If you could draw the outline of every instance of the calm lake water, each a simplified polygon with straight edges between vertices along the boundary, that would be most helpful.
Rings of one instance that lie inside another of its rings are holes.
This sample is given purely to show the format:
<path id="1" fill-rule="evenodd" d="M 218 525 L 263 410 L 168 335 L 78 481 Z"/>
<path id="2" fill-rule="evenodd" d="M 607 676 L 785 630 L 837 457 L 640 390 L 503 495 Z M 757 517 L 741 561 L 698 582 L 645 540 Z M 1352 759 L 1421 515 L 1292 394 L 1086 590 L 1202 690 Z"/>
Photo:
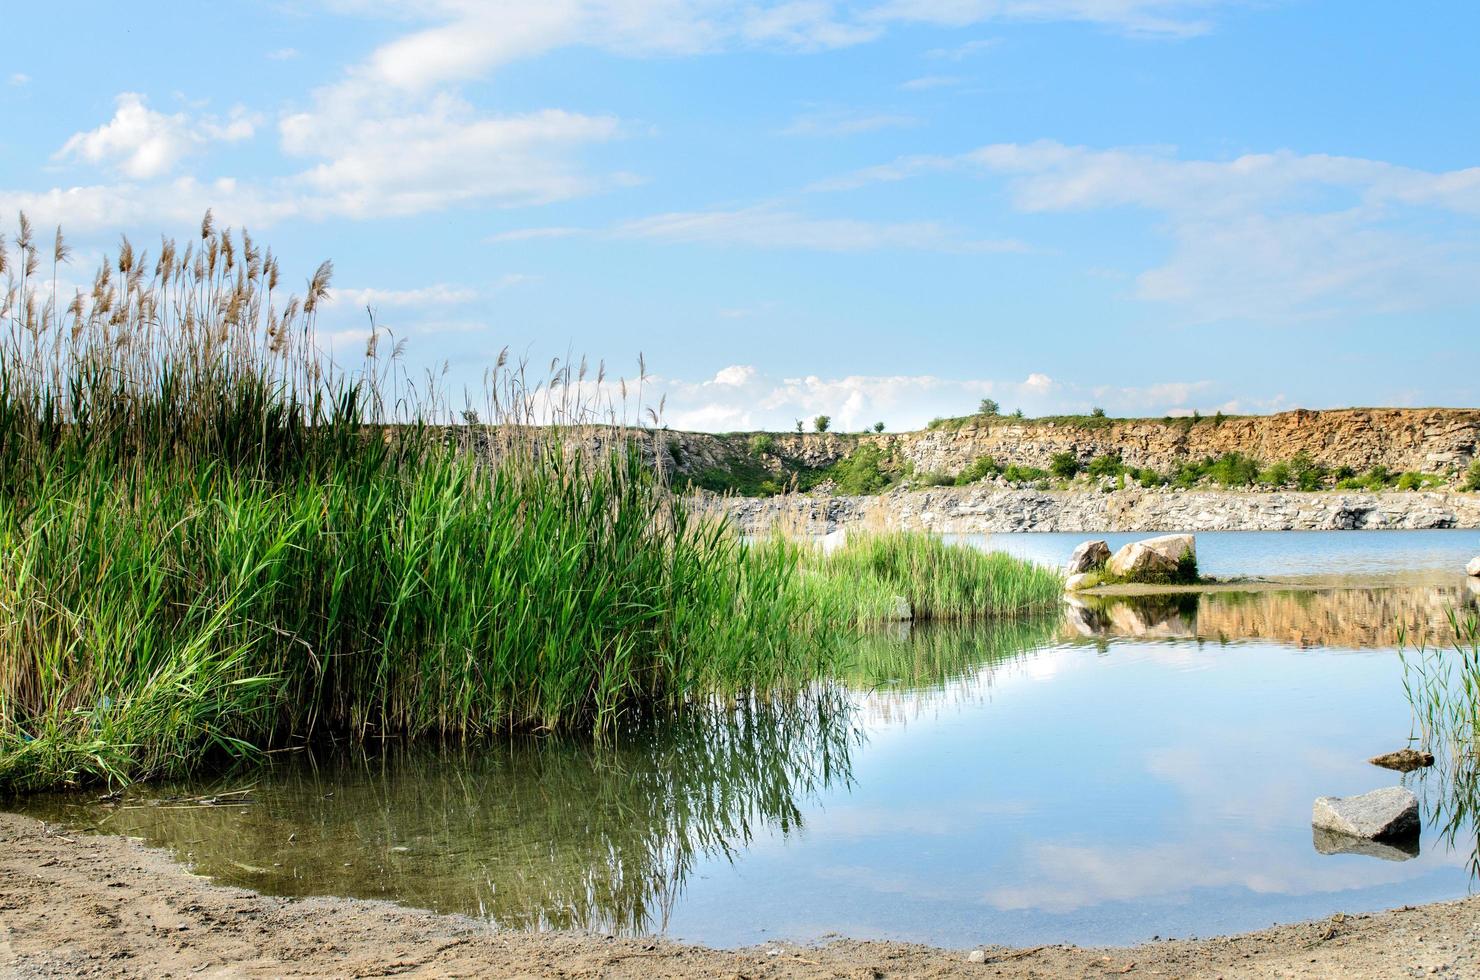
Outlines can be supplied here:
<path id="1" fill-rule="evenodd" d="M 523 739 L 463 753 L 396 750 L 378 756 L 290 758 L 269 771 L 206 784 L 146 787 L 112 808 L 59 797 L 31 801 L 30 812 L 68 823 L 136 835 L 171 848 L 203 873 L 270 893 L 370 896 L 488 918 L 505 925 L 651 933 L 720 946 L 839 935 L 915 940 L 949 946 L 1067 942 L 1102 944 L 1253 929 L 1286 921 L 1464 896 L 1472 886 L 1473 825 L 1463 821 L 1453 840 L 1438 832 L 1436 817 L 1451 806 L 1440 771 L 1403 776 L 1367 765 L 1366 757 L 1407 745 L 1413 723 L 1396 642 L 1399 625 L 1433 643 L 1448 642 L 1448 613 L 1476 610 L 1477 595 L 1456 569 L 1480 548 L 1480 535 L 1466 532 L 1364 532 L 1307 534 L 1199 534 L 1200 558 L 1209 573 L 1255 575 L 1424 570 L 1449 577 L 1417 586 L 1219 594 L 1135 602 L 1082 602 L 1033 620 L 977 627 L 884 631 L 863 644 L 838 683 L 791 705 L 733 705 L 626 736 L 616 747 Z M 1309 825 L 1312 800 L 1405 782 L 1426 805 L 1419 852 L 1322 853 Z M 1012 551 L 1058 563 L 1083 535 L 993 536 Z M 170 797 L 195 797 L 248 788 L 244 806 L 173 806 Z"/>

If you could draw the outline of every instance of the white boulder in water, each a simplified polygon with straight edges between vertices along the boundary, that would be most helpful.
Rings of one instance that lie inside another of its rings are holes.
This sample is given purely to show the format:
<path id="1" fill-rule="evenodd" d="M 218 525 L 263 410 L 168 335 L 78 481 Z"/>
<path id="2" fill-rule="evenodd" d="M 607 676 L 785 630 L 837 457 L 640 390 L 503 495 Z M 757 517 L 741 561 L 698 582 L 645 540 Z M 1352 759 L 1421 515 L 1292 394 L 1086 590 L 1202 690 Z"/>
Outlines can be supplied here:
<path id="1" fill-rule="evenodd" d="M 1467 575 L 1476 577 L 1480 577 L 1480 555 L 1469 561 L 1466 568 Z"/>
<path id="2" fill-rule="evenodd" d="M 1416 835 L 1421 827 L 1416 795 L 1405 787 L 1394 786 L 1351 797 L 1318 797 L 1313 805 L 1312 822 L 1315 828 L 1368 840 L 1392 840 Z"/>
<path id="3" fill-rule="evenodd" d="M 1185 556 L 1196 558 L 1195 536 L 1188 534 L 1171 534 L 1133 542 L 1121 548 L 1108 560 L 1107 569 L 1114 576 L 1133 579 L 1155 576 L 1173 576 L 1180 571 L 1180 563 Z"/>
<path id="4" fill-rule="evenodd" d="M 1069 559 L 1066 569 L 1066 576 L 1073 576 L 1097 570 L 1103 567 L 1111 554 L 1107 542 L 1103 540 L 1085 541 L 1075 548 Z"/>

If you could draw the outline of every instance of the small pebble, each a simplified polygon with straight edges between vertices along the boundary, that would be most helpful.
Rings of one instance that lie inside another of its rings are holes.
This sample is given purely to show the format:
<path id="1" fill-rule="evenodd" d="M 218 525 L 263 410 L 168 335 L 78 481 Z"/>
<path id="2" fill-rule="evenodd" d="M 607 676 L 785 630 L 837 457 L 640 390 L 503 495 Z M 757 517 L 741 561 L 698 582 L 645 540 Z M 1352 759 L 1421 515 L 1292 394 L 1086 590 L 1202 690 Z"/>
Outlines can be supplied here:
<path id="1" fill-rule="evenodd" d="M 986 954 L 982 949 L 971 950 L 967 958 L 970 963 L 984 963 L 986 959 Z"/>

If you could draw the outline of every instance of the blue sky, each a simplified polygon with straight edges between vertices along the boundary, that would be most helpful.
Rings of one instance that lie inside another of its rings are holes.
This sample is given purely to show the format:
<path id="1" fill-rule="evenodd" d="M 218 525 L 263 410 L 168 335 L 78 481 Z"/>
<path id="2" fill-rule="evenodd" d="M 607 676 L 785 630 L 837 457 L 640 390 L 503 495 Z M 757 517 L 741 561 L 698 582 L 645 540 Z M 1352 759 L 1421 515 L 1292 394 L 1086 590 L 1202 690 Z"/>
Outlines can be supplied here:
<path id="1" fill-rule="evenodd" d="M 1473 70 L 1480 5 L 1456 0 L 1411 8 L 1374 0 L 245 0 L 237 3 L 23 5 L 5 11 L 6 36 L 32 39 L 0 55 L 0 214 L 65 226 L 79 254 L 64 275 L 82 279 L 123 232 L 139 243 L 189 233 L 205 209 L 273 244 L 294 281 L 333 258 L 337 300 L 319 323 L 323 341 L 342 362 L 359 360 L 369 304 L 406 345 L 410 365 L 448 364 L 451 387 L 474 386 L 504 345 L 540 364 L 572 350 L 630 376 L 642 351 L 671 426 L 720 430 L 778 427 L 825 412 L 849 429 L 881 420 L 896 430 L 971 410 L 982 396 L 1034 414 L 1103 408 L 1127 416 L 1360 405 L 1477 405 L 1480 390 L 1480 75 Z"/>

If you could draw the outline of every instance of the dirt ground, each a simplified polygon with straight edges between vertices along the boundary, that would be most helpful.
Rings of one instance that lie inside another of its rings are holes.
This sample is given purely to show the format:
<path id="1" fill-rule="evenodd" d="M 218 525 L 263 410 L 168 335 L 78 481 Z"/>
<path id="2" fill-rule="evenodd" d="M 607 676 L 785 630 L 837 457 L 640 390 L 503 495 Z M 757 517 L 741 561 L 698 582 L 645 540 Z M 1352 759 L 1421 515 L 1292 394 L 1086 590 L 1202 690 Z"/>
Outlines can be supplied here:
<path id="1" fill-rule="evenodd" d="M 216 885 L 189 873 L 164 853 L 123 837 L 65 835 L 29 818 L 0 813 L 0 976 L 11 977 L 493 977 L 729 978 L 1062 977 L 1480 977 L 1480 897 L 1371 915 L 1342 916 L 1229 938 L 1159 942 L 1119 949 L 981 947 L 985 962 L 969 962 L 970 950 L 945 950 L 900 943 L 839 940 L 823 946 L 767 946 L 717 951 L 665 942 L 570 934 L 504 932 L 468 919 L 409 910 L 381 902 L 341 899 L 286 900 Z"/>

